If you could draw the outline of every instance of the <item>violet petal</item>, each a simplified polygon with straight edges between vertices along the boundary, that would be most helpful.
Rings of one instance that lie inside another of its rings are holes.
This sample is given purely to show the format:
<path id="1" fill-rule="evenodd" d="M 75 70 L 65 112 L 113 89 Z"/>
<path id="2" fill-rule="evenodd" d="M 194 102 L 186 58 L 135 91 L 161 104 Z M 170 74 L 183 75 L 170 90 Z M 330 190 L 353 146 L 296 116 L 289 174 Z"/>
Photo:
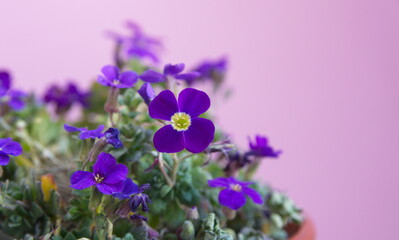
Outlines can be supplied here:
<path id="1" fill-rule="evenodd" d="M 76 189 L 81 190 L 92 186 L 96 184 L 94 176 L 91 172 L 85 171 L 77 171 L 73 173 L 70 179 L 71 185 L 70 187 Z"/>
<path id="2" fill-rule="evenodd" d="M 229 183 L 230 183 L 227 178 L 221 177 L 217 178 L 211 180 L 208 180 L 208 185 L 211 187 L 229 187 Z"/>
<path id="3" fill-rule="evenodd" d="M 215 127 L 213 123 L 210 120 L 202 118 L 195 118 L 191 120 L 191 125 L 188 130 L 184 132 L 185 140 L 185 148 L 189 151 L 193 153 L 198 153 L 204 151 L 214 139 Z"/>
<path id="4" fill-rule="evenodd" d="M 114 167 L 117 165 L 116 159 L 111 155 L 112 154 L 102 152 L 102 153 L 99 154 L 96 162 L 93 166 L 93 171 L 94 175 L 99 174 L 104 177 L 105 176 L 107 176 L 110 171 Z"/>
<path id="5" fill-rule="evenodd" d="M 208 110 L 210 106 L 210 98 L 205 92 L 201 91 L 191 88 L 186 88 L 179 94 L 178 103 L 180 108 L 180 112 L 183 112 L 189 114 L 192 118 L 197 117 Z"/>
<path id="6" fill-rule="evenodd" d="M 178 105 L 175 97 L 173 93 L 169 90 L 164 90 L 154 98 L 151 102 L 149 106 L 149 114 L 152 118 L 165 120 L 170 121 L 172 116 L 177 112 L 178 112 Z"/>
<path id="7" fill-rule="evenodd" d="M 184 70 L 185 66 L 184 63 L 180 63 L 178 64 L 166 64 L 164 67 L 163 73 L 166 75 L 169 75 L 174 76 L 180 73 Z"/>
<path id="8" fill-rule="evenodd" d="M 111 82 L 114 80 L 118 79 L 119 73 L 119 69 L 115 66 L 109 65 L 105 65 L 101 70 L 101 71 L 104 75 L 107 80 Z"/>
<path id="9" fill-rule="evenodd" d="M 111 194 L 120 192 L 123 188 L 123 181 L 121 181 L 113 184 L 101 183 L 96 185 L 97 189 L 104 194 L 111 195 Z"/>
<path id="10" fill-rule="evenodd" d="M 10 157 L 6 154 L 4 152 L 0 151 L 0 165 L 7 165 L 9 163 L 10 159 Z"/>
<path id="11" fill-rule="evenodd" d="M 245 196 L 243 192 L 239 192 L 226 188 L 221 191 L 218 198 L 221 205 L 228 207 L 234 210 L 237 210 L 246 204 L 246 200 Z"/>
<path id="12" fill-rule="evenodd" d="M 156 132 L 154 136 L 154 140 L 153 140 L 155 148 L 160 152 L 173 153 L 182 151 L 184 148 L 184 139 L 183 132 L 174 130 L 172 126 L 168 125 L 163 127 Z"/>
<path id="13" fill-rule="evenodd" d="M 140 75 L 140 79 L 146 82 L 156 83 L 157 82 L 162 82 L 167 80 L 165 76 L 164 75 L 153 70 L 149 69 L 150 70 L 147 70 Z"/>
<path id="14" fill-rule="evenodd" d="M 263 204 L 263 199 L 262 197 L 258 192 L 251 188 L 247 187 L 243 187 L 242 191 L 252 199 L 254 203 L 259 204 Z"/>

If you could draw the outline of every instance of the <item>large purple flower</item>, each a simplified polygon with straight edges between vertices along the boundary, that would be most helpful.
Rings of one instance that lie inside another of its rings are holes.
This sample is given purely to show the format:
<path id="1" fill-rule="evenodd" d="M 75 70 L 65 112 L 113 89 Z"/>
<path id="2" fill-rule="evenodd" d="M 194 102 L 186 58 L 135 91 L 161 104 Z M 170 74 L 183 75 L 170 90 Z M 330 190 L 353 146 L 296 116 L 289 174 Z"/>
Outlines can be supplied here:
<path id="1" fill-rule="evenodd" d="M 170 76 L 174 78 L 179 80 L 192 81 L 199 77 L 200 77 L 200 73 L 195 71 L 186 73 L 182 73 L 185 67 L 186 66 L 182 63 L 178 63 L 180 64 L 166 64 L 164 67 L 163 73 L 159 73 L 151 69 L 147 70 L 140 75 L 140 79 L 144 80 L 142 81 L 153 83 L 166 81 L 168 76 Z"/>
<path id="2" fill-rule="evenodd" d="M 224 206 L 228 207 L 234 210 L 237 210 L 246 204 L 246 195 L 250 197 L 256 204 L 263 204 L 263 199 L 261 195 L 253 189 L 248 187 L 250 185 L 254 183 L 250 182 L 245 182 L 237 180 L 231 177 L 225 178 L 219 177 L 221 178 L 216 178 L 212 180 L 208 180 L 209 187 L 220 187 L 224 188 L 219 194 L 219 203 Z"/>
<path id="3" fill-rule="evenodd" d="M 201 114 L 207 111 L 210 106 L 210 99 L 206 93 L 192 88 L 186 88 L 180 94 L 177 101 L 174 94 L 169 90 L 162 91 L 149 105 L 149 113 L 152 118 L 168 121 L 171 123 L 163 127 L 156 132 L 153 140 L 155 148 L 160 152 L 165 152 L 170 153 L 179 152 L 185 149 L 193 153 L 203 152 L 214 139 L 215 126 L 210 120 L 197 117 Z"/>
<path id="4" fill-rule="evenodd" d="M 282 151 L 279 150 L 279 151 L 274 150 L 271 146 L 269 146 L 268 140 L 265 136 L 257 135 L 256 134 L 255 141 L 253 142 L 250 140 L 249 139 L 250 152 L 247 154 L 259 157 L 269 157 L 276 158 L 280 155 Z"/>
<path id="5" fill-rule="evenodd" d="M 121 192 L 123 188 L 128 173 L 128 169 L 125 165 L 121 164 L 117 164 L 116 160 L 111 154 L 105 153 L 101 153 L 98 157 L 97 161 L 93 167 L 93 172 L 85 171 L 77 171 L 73 173 L 70 179 L 71 184 L 70 187 L 76 189 L 81 190 L 92 186 L 96 186 L 98 190 L 104 194 L 110 195 L 111 194 Z"/>
<path id="6" fill-rule="evenodd" d="M 22 153 L 22 149 L 21 145 L 17 142 L 11 140 L 13 139 L 10 138 L 3 138 L 5 139 L 0 139 L 0 165 L 6 165 L 8 164 L 10 159 L 9 155 L 16 156 L 20 155 Z"/>
<path id="7" fill-rule="evenodd" d="M 94 138 L 102 138 L 104 135 L 105 134 L 101 132 L 104 130 L 104 125 L 99 125 L 97 129 L 91 130 L 86 129 L 88 128 L 79 128 L 65 124 L 64 125 L 64 129 L 68 132 L 80 132 L 79 138 L 83 140 L 83 139 Z"/>
<path id="8" fill-rule="evenodd" d="M 101 75 L 98 76 L 98 82 L 103 85 L 105 86 L 119 88 L 129 88 L 134 86 L 138 79 L 138 75 L 135 72 L 131 71 L 127 71 L 120 73 L 119 68 L 115 66 L 109 65 L 107 65 L 102 68 L 101 72 L 103 73 L 103 76 Z"/>

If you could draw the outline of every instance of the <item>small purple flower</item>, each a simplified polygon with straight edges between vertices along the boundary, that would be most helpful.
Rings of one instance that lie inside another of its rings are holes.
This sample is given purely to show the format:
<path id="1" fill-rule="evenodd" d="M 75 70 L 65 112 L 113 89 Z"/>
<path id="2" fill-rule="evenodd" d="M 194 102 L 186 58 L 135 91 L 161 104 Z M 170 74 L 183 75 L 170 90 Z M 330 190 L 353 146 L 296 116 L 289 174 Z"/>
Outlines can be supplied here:
<path id="1" fill-rule="evenodd" d="M 118 129 L 116 128 L 110 128 L 106 131 L 105 131 L 104 135 L 107 143 L 112 145 L 116 148 L 123 148 L 123 144 L 121 140 L 120 139 L 120 133 Z"/>
<path id="2" fill-rule="evenodd" d="M 184 73 L 180 73 L 184 70 L 185 66 L 182 62 L 178 64 L 166 64 L 164 67 L 163 74 L 162 74 L 150 69 L 144 72 L 140 75 L 140 79 L 144 80 L 142 81 L 153 83 L 166 81 L 168 76 L 170 76 L 174 78 L 179 80 L 192 81 L 199 77 L 200 77 L 200 73 L 195 71 L 194 72 Z"/>
<path id="3" fill-rule="evenodd" d="M 9 99 L 8 103 L 10 107 L 17 111 L 18 111 L 22 110 L 25 106 L 25 104 L 24 100 L 27 96 L 27 94 L 21 91 L 17 90 L 11 90 L 8 92 L 9 98 Z"/>
<path id="4" fill-rule="evenodd" d="M 9 155 L 16 156 L 22 154 L 22 148 L 20 144 L 18 142 L 12 141 L 12 138 L 3 138 L 5 139 L 0 139 L 0 165 L 6 165 L 8 164 L 10 159 Z"/>
<path id="5" fill-rule="evenodd" d="M 138 91 L 138 92 L 143 99 L 146 104 L 148 105 L 155 97 L 155 92 L 150 83 L 146 82 L 147 83 L 144 83 Z"/>
<path id="6" fill-rule="evenodd" d="M 149 209 L 148 204 L 152 203 L 151 202 L 151 201 L 148 196 L 149 195 L 144 194 L 143 192 L 151 188 L 149 184 L 144 184 L 139 187 L 139 191 L 136 193 L 130 198 L 129 205 L 132 212 L 136 212 L 140 206 L 144 212 L 147 212 Z"/>
<path id="7" fill-rule="evenodd" d="M 11 86 L 11 79 L 10 74 L 6 71 L 0 71 L 0 97 L 4 96 L 10 88 Z"/>
<path id="8" fill-rule="evenodd" d="M 126 25 L 131 31 L 131 36 L 125 36 L 112 32 L 108 32 L 108 36 L 114 39 L 118 44 L 122 46 L 123 53 L 128 58 L 148 59 L 155 63 L 159 62 L 157 54 L 158 51 L 162 46 L 161 42 L 157 39 L 150 37 L 144 33 L 140 27 L 134 22 L 128 21 Z"/>
<path id="9" fill-rule="evenodd" d="M 89 92 L 81 92 L 78 88 L 74 83 L 71 82 L 64 88 L 54 85 L 52 85 L 46 92 L 44 98 L 44 102 L 49 103 L 55 104 L 56 111 L 58 114 L 67 112 L 71 108 L 73 104 L 77 103 L 81 105 L 86 108 L 88 107 L 90 94 Z"/>
<path id="10" fill-rule="evenodd" d="M 250 182 L 245 182 L 237 180 L 231 177 L 227 178 L 219 177 L 221 178 L 216 178 L 212 180 L 208 180 L 209 186 L 215 188 L 220 187 L 224 188 L 219 194 L 219 203 L 224 206 L 228 207 L 234 210 L 237 210 L 246 204 L 246 195 L 250 197 L 256 204 L 262 205 L 264 201 L 261 195 L 253 189 L 248 187 L 250 185 L 254 183 Z"/>
<path id="11" fill-rule="evenodd" d="M 25 103 L 24 101 L 27 96 L 27 94 L 19 90 L 17 90 L 11 89 L 11 76 L 8 72 L 4 71 L 0 71 L 0 97 L 4 97 L 3 102 L 8 104 L 10 107 L 16 111 L 20 111 L 21 110 L 25 107 Z"/>
<path id="12" fill-rule="evenodd" d="M 275 151 L 272 147 L 268 145 L 268 139 L 265 137 L 260 135 L 256 135 L 255 140 L 253 143 L 251 140 L 249 140 L 250 152 L 247 154 L 260 157 L 269 157 L 276 158 L 283 152 L 281 151 Z"/>
<path id="13" fill-rule="evenodd" d="M 215 83 L 220 85 L 220 84 L 223 79 L 227 69 L 227 60 L 226 58 L 222 58 L 218 60 L 208 60 L 204 61 L 196 67 L 193 70 L 200 73 L 200 77 L 196 79 L 195 80 L 211 80 L 215 81 Z M 187 80 L 187 83 L 190 85 L 194 83 L 194 80 L 190 80 Z"/>
<path id="14" fill-rule="evenodd" d="M 68 132 L 80 132 L 79 138 L 83 140 L 85 139 L 92 138 L 102 138 L 104 135 L 105 134 L 101 132 L 104 130 L 104 125 L 99 125 L 97 129 L 91 130 L 86 129 L 88 128 L 79 128 L 65 124 L 64 125 L 64 129 Z"/>
<path id="15" fill-rule="evenodd" d="M 128 172 L 128 168 L 123 164 L 118 164 L 114 157 L 110 154 L 104 152 L 99 155 L 97 160 L 93 167 L 93 172 L 85 171 L 77 171 L 73 173 L 70 179 L 71 184 L 70 187 L 75 189 L 80 190 L 93 186 L 96 186 L 98 190 L 104 194 L 111 195 L 111 194 L 121 192 L 123 188 L 124 181 L 126 180 Z"/>
<path id="16" fill-rule="evenodd" d="M 210 106 L 210 99 L 206 93 L 192 88 L 186 88 L 179 94 L 178 101 L 174 94 L 169 90 L 162 91 L 149 105 L 149 115 L 153 118 L 168 121 L 171 123 L 163 127 L 156 132 L 153 140 L 155 148 L 160 152 L 165 152 L 170 153 L 179 152 L 185 149 L 193 153 L 203 152 L 214 139 L 215 127 L 211 120 L 200 118 L 198 116 L 207 111 Z"/>
<path id="17" fill-rule="evenodd" d="M 101 75 L 98 76 L 98 82 L 103 85 L 108 87 L 123 88 L 129 88 L 134 86 L 138 79 L 138 75 L 135 72 L 131 71 L 126 71 L 122 73 L 121 74 L 117 66 L 107 65 L 102 68 L 101 72 L 103 73 L 103 76 Z"/>

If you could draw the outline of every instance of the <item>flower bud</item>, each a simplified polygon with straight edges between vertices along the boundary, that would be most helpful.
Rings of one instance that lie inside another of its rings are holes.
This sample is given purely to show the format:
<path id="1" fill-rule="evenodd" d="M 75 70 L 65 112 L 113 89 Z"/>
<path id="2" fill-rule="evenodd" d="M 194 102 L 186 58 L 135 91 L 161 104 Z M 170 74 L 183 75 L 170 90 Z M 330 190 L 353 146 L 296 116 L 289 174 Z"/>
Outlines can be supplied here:
<path id="1" fill-rule="evenodd" d="M 184 240 L 193 240 L 195 236 L 195 231 L 193 223 L 190 221 L 186 220 L 183 224 L 182 231 L 180 235 L 180 237 Z"/>
<path id="2" fill-rule="evenodd" d="M 51 174 L 48 174 L 41 176 L 41 189 L 43 193 L 45 203 L 46 201 L 47 203 L 50 199 L 52 189 L 53 190 L 57 190 L 58 188 L 57 184 L 55 183 L 54 176 Z"/>

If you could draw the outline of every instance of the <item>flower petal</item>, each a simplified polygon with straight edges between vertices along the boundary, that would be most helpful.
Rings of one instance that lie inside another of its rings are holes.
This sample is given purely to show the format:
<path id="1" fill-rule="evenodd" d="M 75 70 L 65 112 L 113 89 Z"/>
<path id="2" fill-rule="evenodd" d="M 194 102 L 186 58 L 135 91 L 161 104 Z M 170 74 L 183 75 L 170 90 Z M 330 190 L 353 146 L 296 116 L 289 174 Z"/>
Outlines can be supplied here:
<path id="1" fill-rule="evenodd" d="M 152 118 L 156 119 L 160 119 L 170 121 L 173 114 L 177 113 L 178 111 L 178 107 L 176 99 L 173 93 L 169 90 L 164 90 L 154 98 L 151 102 L 149 106 L 149 114 Z"/>
<path id="2" fill-rule="evenodd" d="M 114 184 L 121 181 L 125 181 L 127 177 L 128 171 L 128 167 L 123 164 L 117 164 L 116 166 L 112 167 L 113 168 L 109 170 L 107 175 L 102 175 L 104 176 L 104 180 L 103 183 L 110 184 Z"/>
<path id="3" fill-rule="evenodd" d="M 225 189 L 221 191 L 219 195 L 219 203 L 224 206 L 228 207 L 234 210 L 237 210 L 242 207 L 246 203 L 246 199 L 244 194 L 243 192 L 239 192 L 229 189 Z"/>
<path id="4" fill-rule="evenodd" d="M 174 77 L 177 79 L 189 81 L 192 81 L 200 77 L 202 75 L 198 72 L 194 72 L 196 71 L 192 72 L 180 74 Z"/>
<path id="5" fill-rule="evenodd" d="M 178 74 L 183 71 L 185 67 L 184 63 L 180 63 L 178 64 L 166 64 L 164 67 L 163 73 L 166 75 L 171 75 L 173 76 Z"/>
<path id="6" fill-rule="evenodd" d="M 97 79 L 98 83 L 99 83 L 104 86 L 108 86 L 106 87 L 112 86 L 112 82 L 104 77 L 104 76 L 99 75 Z"/>
<path id="7" fill-rule="evenodd" d="M 0 151 L 0 165 L 7 165 L 9 163 L 10 157 L 6 154 L 4 152 Z"/>
<path id="8" fill-rule="evenodd" d="M 204 151 L 214 139 L 215 127 L 213 123 L 210 120 L 202 118 L 195 118 L 191 120 L 191 124 L 188 130 L 184 132 L 185 140 L 185 148 L 189 151 L 193 153 L 198 153 Z"/>
<path id="9" fill-rule="evenodd" d="M 105 183 L 104 182 L 96 185 L 97 189 L 102 193 L 108 195 L 110 195 L 114 193 L 120 193 L 123 188 L 124 181 L 121 181 L 113 184 L 109 184 Z"/>
<path id="10" fill-rule="evenodd" d="M 99 174 L 103 177 L 108 175 L 108 174 L 112 168 L 116 166 L 117 164 L 116 160 L 111 154 L 102 152 L 99 155 L 96 162 L 93 167 L 93 171 L 94 175 Z"/>
<path id="11" fill-rule="evenodd" d="M 184 148 L 184 139 L 183 132 L 175 131 L 171 125 L 167 125 L 158 130 L 155 134 L 153 140 L 155 148 L 160 152 L 173 153 L 182 151 Z"/>
<path id="12" fill-rule="evenodd" d="M 229 183 L 230 183 L 228 178 L 220 177 L 219 178 L 211 179 L 213 180 L 208 180 L 208 185 L 211 187 L 229 187 Z"/>
<path id="13" fill-rule="evenodd" d="M 162 74 L 153 70 L 149 69 L 150 70 L 147 70 L 140 75 L 140 79 L 146 82 L 154 83 L 158 82 L 162 82 L 167 80 L 165 76 Z"/>
<path id="14" fill-rule="evenodd" d="M 119 71 L 119 69 L 115 66 L 109 65 L 105 65 L 101 70 L 101 71 L 104 75 L 107 80 L 112 82 L 114 80 L 118 79 Z"/>
<path id="15" fill-rule="evenodd" d="M 93 173 L 86 171 L 77 171 L 73 173 L 70 179 L 70 183 L 71 183 L 70 187 L 76 189 L 81 190 L 92 186 L 95 184 L 96 184 Z"/>
<path id="16" fill-rule="evenodd" d="M 1 152 L 2 152 L 9 155 L 17 156 L 21 154 L 22 153 L 22 149 L 21 145 L 17 142 L 13 141 L 11 139 L 8 141 L 1 141 L 4 143 L 0 144 Z"/>
<path id="17" fill-rule="evenodd" d="M 121 83 L 117 84 L 117 87 L 122 88 L 129 88 L 131 87 L 137 82 L 138 76 L 135 72 L 131 71 L 127 71 L 122 73 L 119 80 L 120 82 Z"/>
<path id="18" fill-rule="evenodd" d="M 97 129 L 91 130 L 86 130 L 82 131 L 79 137 L 79 138 L 83 140 L 83 139 L 94 138 L 101 138 L 105 135 L 101 132 L 104 130 L 104 125 L 99 125 Z"/>
<path id="19" fill-rule="evenodd" d="M 83 128 L 78 128 L 70 125 L 64 124 L 64 129 L 68 132 L 82 132 L 82 131 L 87 129 Z"/>
<path id="20" fill-rule="evenodd" d="M 121 192 L 113 194 L 113 198 L 114 197 L 121 199 L 128 199 L 133 194 L 139 193 L 139 189 L 138 185 L 133 182 L 132 179 L 129 178 L 125 180 L 123 188 Z"/>
<path id="21" fill-rule="evenodd" d="M 210 106 L 210 99 L 206 93 L 192 88 L 185 88 L 179 95 L 178 99 L 178 103 L 180 110 L 180 112 L 184 112 L 190 115 L 192 118 L 197 117 L 208 110 Z"/>
<path id="22" fill-rule="evenodd" d="M 243 192 L 251 198 L 254 202 L 254 203 L 262 205 L 263 203 L 263 199 L 262 197 L 258 192 L 251 188 L 247 187 L 243 187 Z"/>

